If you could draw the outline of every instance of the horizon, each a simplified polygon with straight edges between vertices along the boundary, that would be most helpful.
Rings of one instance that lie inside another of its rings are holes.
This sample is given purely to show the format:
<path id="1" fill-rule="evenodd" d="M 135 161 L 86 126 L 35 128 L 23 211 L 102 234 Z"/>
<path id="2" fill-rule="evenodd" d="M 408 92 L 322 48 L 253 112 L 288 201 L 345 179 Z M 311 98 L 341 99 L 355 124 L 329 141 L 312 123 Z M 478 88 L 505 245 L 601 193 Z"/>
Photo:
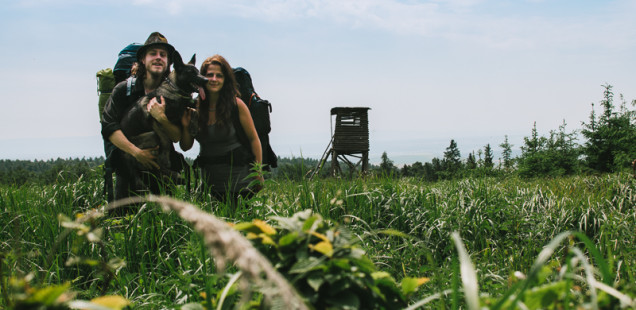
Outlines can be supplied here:
<path id="1" fill-rule="evenodd" d="M 68 159 L 95 158 L 104 157 L 103 148 L 103 141 L 101 136 L 91 136 L 89 137 L 70 137 L 50 139 L 33 138 L 29 139 L 0 140 L 0 145 L 4 146 L 0 151 L 0 160 L 16 160 L 45 161 L 59 159 Z M 406 140 L 376 141 L 371 137 L 369 157 L 369 163 L 376 165 L 380 163 L 382 153 L 386 152 L 388 157 L 396 166 L 411 165 L 417 161 L 422 163 L 430 162 L 433 157 L 443 158 L 443 153 L 450 144 L 450 139 L 434 138 Z M 320 144 L 318 138 L 312 143 L 306 145 L 308 149 L 298 149 L 294 151 L 290 151 L 293 146 L 276 143 L 272 145 L 277 156 L 281 158 L 303 158 L 320 160 L 328 144 L 328 137 L 325 144 Z M 504 140 L 503 135 L 500 141 L 495 143 L 487 142 L 496 137 L 468 137 L 453 139 L 458 145 L 462 159 L 466 159 L 469 152 L 475 152 L 479 149 L 483 149 L 486 144 L 490 144 L 496 161 L 501 156 L 501 150 L 499 146 Z M 513 144 L 513 157 L 520 154 L 519 145 L 514 141 L 522 141 L 524 137 L 508 137 L 509 143 Z M 190 151 L 182 152 L 176 147 L 177 151 L 192 159 L 196 158 L 199 149 L 196 143 Z M 411 148 L 398 147 L 403 144 L 410 144 Z M 22 152 L 10 151 L 5 151 L 18 149 Z M 281 152 L 287 148 L 288 152 Z M 10 157 L 9 153 L 15 155 Z"/>

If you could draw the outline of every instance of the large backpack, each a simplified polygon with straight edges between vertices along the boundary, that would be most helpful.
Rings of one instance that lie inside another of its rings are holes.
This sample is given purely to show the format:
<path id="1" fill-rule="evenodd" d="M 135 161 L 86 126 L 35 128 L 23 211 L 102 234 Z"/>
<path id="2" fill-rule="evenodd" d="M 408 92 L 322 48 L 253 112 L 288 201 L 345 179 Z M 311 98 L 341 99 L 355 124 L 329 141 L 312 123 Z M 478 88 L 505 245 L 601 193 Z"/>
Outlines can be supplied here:
<path id="1" fill-rule="evenodd" d="M 269 138 L 269 134 L 271 130 L 270 114 L 272 111 L 272 106 L 270 102 L 259 97 L 257 93 L 255 92 L 250 74 L 247 70 L 241 67 L 238 67 L 233 69 L 235 77 L 239 86 L 239 91 L 242 99 L 249 109 L 257 132 L 261 143 L 262 151 L 262 163 L 268 165 L 264 168 L 269 171 L 272 168 L 277 168 L 277 157 L 270 145 Z M 237 132 L 243 132 L 243 130 L 237 130 Z"/>
<path id="2" fill-rule="evenodd" d="M 102 115 L 104 107 L 116 84 L 128 78 L 131 74 L 132 67 L 136 60 L 136 52 L 142 45 L 138 43 L 131 43 L 119 52 L 117 61 L 113 69 L 109 68 L 99 70 L 96 74 L 97 81 L 98 103 L 98 109 L 100 121 L 102 120 Z M 114 198 L 113 183 L 113 166 L 111 156 L 116 148 L 109 140 L 104 140 L 104 149 L 106 158 L 104 165 L 104 194 L 107 198 L 107 202 L 111 202 Z"/>
<path id="3" fill-rule="evenodd" d="M 118 59 L 113 69 L 113 73 L 115 77 L 115 84 L 127 79 L 131 74 L 131 70 L 133 65 L 136 61 L 136 54 L 139 49 L 142 45 L 138 43 L 132 43 L 122 49 L 118 55 Z"/>
<path id="4" fill-rule="evenodd" d="M 110 68 L 102 69 L 96 73 L 97 83 L 97 90 L 99 98 L 98 105 L 98 111 L 101 121 L 104 105 L 110 96 L 115 85 L 122 81 L 127 79 L 131 74 L 132 67 L 136 60 L 136 52 L 142 45 L 138 43 L 131 43 L 119 52 L 117 61 L 115 65 L 112 69 Z"/>

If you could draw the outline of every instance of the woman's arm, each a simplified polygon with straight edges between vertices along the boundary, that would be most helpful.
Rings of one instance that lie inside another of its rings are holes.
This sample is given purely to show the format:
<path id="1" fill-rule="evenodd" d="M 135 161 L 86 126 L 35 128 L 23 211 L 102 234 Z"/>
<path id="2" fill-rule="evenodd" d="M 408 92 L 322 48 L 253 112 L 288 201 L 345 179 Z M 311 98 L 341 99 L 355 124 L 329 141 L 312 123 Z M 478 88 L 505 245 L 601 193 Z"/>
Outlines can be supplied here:
<path id="1" fill-rule="evenodd" d="M 183 128 L 179 142 L 180 147 L 183 151 L 187 151 L 193 146 L 194 138 L 190 133 L 189 128 L 192 116 L 192 110 L 190 108 L 186 108 L 184 115 L 181 121 L 182 121 Z M 199 120 L 194 120 L 197 121 Z"/>
<path id="2" fill-rule="evenodd" d="M 237 98 L 237 102 L 239 114 L 239 119 L 242 127 L 249 141 L 251 150 L 257 163 L 262 163 L 262 150 L 260 140 L 256 130 L 249 110 L 247 106 L 241 99 Z"/>

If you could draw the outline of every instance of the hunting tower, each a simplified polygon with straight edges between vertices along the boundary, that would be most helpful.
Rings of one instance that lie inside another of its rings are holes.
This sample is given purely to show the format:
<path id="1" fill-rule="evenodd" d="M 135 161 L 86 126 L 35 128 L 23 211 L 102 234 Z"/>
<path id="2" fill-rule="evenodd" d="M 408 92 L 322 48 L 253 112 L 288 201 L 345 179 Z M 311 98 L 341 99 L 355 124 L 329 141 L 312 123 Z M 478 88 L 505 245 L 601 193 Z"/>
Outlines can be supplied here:
<path id="1" fill-rule="evenodd" d="M 360 173 L 365 174 L 368 170 L 369 137 L 368 120 L 368 107 L 335 107 L 331 109 L 331 131 L 332 137 L 316 169 L 311 173 L 312 178 L 322 167 L 328 157 L 331 157 L 331 174 L 334 176 L 343 173 L 339 162 L 346 163 L 350 176 L 356 171 L 358 166 L 361 166 Z M 335 128 L 333 125 L 333 120 L 335 116 Z"/>

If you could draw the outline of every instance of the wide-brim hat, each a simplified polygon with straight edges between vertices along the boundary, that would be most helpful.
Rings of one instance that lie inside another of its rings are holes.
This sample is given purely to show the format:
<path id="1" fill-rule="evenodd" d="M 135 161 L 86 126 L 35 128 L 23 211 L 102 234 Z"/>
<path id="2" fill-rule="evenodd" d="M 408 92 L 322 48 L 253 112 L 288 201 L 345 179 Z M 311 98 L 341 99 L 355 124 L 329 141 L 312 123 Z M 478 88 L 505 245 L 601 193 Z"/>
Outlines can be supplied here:
<path id="1" fill-rule="evenodd" d="M 138 61 L 141 62 L 142 58 L 145 57 L 146 52 L 149 48 L 154 47 L 162 47 L 167 49 L 169 61 L 173 60 L 172 59 L 172 55 L 175 49 L 172 45 L 169 44 L 165 36 L 158 32 L 152 32 L 148 38 L 145 42 L 143 46 L 141 46 L 137 52 L 136 56 Z"/>

